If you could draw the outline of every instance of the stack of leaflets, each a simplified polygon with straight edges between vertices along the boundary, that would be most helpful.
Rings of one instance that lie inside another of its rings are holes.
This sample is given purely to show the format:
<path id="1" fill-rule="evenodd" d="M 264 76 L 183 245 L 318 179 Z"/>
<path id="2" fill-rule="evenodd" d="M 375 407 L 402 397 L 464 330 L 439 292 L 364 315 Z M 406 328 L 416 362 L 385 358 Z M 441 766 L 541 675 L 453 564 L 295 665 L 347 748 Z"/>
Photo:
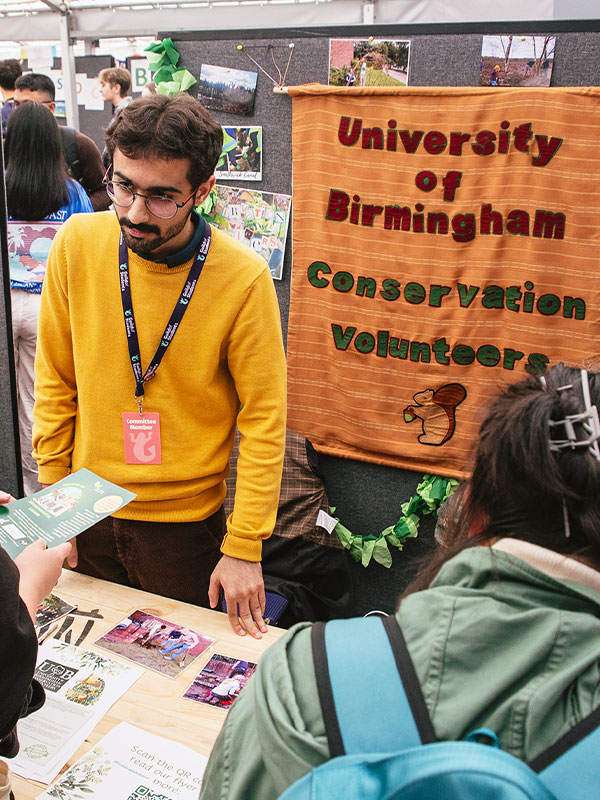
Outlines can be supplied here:
<path id="1" fill-rule="evenodd" d="M 127 798 L 133 800 L 197 800 L 208 758 L 183 745 L 163 738 L 123 722 L 114 728 L 94 747 L 40 796 L 38 800 L 53 798 L 60 800 L 69 800 L 73 798 Z"/>
<path id="2" fill-rule="evenodd" d="M 15 759 L 8 759 L 12 771 L 26 778 L 48 783 L 53 779 L 110 708 L 144 672 L 142 668 L 121 663 L 88 650 L 51 639 L 39 648 L 35 677 L 46 690 L 46 702 L 40 710 L 19 721 L 18 732 L 21 749 Z"/>

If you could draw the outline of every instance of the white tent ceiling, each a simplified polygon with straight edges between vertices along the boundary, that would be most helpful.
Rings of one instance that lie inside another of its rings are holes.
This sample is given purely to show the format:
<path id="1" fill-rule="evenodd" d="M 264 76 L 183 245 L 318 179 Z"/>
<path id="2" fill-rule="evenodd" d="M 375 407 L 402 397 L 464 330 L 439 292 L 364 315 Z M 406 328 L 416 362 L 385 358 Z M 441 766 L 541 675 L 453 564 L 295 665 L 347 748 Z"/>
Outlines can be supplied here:
<path id="1" fill-rule="evenodd" d="M 78 41 L 92 41 L 113 37 L 137 37 L 162 31 L 210 31 L 338 26 L 363 25 L 366 31 L 372 25 L 406 25 L 418 23 L 518 22 L 569 19 L 594 19 L 600 17 L 598 0 L 522 0 L 505 0 L 501 3 L 484 3 L 480 0 L 381 0 L 0 0 L 0 41 L 22 43 L 59 40 L 63 56 L 67 121 L 77 127 L 78 115 L 75 90 L 75 65 L 72 44 Z"/>
<path id="2" fill-rule="evenodd" d="M 484 3 L 479 0 L 372 0 L 0 0 L 0 41 L 36 41 L 60 38 L 60 17 L 67 17 L 70 39 L 97 39 L 106 37 L 152 35 L 160 31 L 251 29 L 342 25 L 482 22 L 487 21 L 573 19 L 596 18 L 600 15 L 600 4 L 595 0 L 530 0 L 529 4 L 518 0 L 505 0 L 501 3 Z"/>

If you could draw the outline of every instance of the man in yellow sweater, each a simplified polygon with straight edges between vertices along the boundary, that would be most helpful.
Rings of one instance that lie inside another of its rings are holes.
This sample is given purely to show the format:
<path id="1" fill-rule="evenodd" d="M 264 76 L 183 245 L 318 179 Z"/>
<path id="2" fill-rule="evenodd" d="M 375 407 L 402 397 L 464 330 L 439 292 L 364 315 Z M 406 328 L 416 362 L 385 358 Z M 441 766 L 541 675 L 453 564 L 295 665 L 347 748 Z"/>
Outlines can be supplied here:
<path id="1" fill-rule="evenodd" d="M 214 183 L 213 173 L 221 151 L 222 131 L 203 107 L 187 94 L 171 98 L 159 95 L 135 101 L 120 114 L 107 130 L 107 147 L 113 161 L 105 180 L 115 211 L 73 216 L 56 236 L 49 259 L 42 298 L 36 368 L 34 451 L 42 484 L 51 484 L 83 466 L 137 494 L 134 502 L 77 537 L 78 569 L 91 575 L 201 605 L 216 606 L 222 589 L 234 631 L 259 637 L 264 630 L 264 588 L 260 564 L 262 540 L 270 535 L 275 522 L 285 439 L 285 365 L 278 304 L 267 263 L 248 248 L 207 225 L 192 209 L 206 198 Z M 235 506 L 225 525 L 222 507 L 228 462 L 237 423 L 241 436 Z"/>

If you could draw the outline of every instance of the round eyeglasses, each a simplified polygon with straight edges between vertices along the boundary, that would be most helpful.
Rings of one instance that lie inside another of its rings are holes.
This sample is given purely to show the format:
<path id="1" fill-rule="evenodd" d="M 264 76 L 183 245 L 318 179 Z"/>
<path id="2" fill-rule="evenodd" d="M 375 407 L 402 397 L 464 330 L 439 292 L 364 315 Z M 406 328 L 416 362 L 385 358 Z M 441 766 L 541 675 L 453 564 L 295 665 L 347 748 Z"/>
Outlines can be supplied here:
<path id="1" fill-rule="evenodd" d="M 117 206 L 124 207 L 129 207 L 133 205 L 136 196 L 144 198 L 145 204 L 149 212 L 156 217 L 163 219 L 169 219 L 174 217 L 179 209 L 186 205 L 192 197 L 196 194 L 196 190 L 185 200 L 181 203 L 177 203 L 174 199 L 158 195 L 151 195 L 149 196 L 133 191 L 125 184 L 111 180 L 104 180 L 107 192 L 110 198 Z"/>

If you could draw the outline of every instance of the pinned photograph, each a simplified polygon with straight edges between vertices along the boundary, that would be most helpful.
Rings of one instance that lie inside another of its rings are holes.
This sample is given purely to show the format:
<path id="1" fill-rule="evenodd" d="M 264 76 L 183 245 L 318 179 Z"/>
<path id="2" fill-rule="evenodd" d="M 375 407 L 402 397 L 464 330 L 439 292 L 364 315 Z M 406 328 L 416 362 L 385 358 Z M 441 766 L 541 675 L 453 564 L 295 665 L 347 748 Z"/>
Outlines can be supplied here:
<path id="1" fill-rule="evenodd" d="M 49 594 L 36 609 L 35 627 L 39 629 L 66 616 L 78 607 L 70 603 L 55 594 Z"/>
<path id="2" fill-rule="evenodd" d="M 508 35 L 483 36 L 479 86 L 511 86 L 550 87 L 553 65 L 556 40 L 556 36 Z"/>
<path id="3" fill-rule="evenodd" d="M 214 226 L 226 232 L 234 238 L 248 245 L 267 260 L 273 279 L 282 279 L 284 256 L 291 209 L 291 196 L 287 195 L 216 185 L 199 209 L 203 217 Z"/>
<path id="4" fill-rule="evenodd" d="M 409 82 L 410 41 L 398 40 L 376 40 L 330 39 L 329 85 L 353 87 L 388 86 L 407 86 Z"/>
<path id="5" fill-rule="evenodd" d="M 230 707 L 256 669 L 256 663 L 246 661 L 219 654 L 214 654 L 183 695 L 184 698 L 226 709 Z"/>
<path id="6" fill-rule="evenodd" d="M 223 149 L 215 171 L 216 180 L 262 180 L 262 127 L 223 127 Z"/>
<path id="7" fill-rule="evenodd" d="M 204 64 L 201 67 L 197 98 L 206 108 L 212 111 L 221 111 L 248 116 L 253 115 L 258 73 L 249 71 Z"/>
<path id="8" fill-rule="evenodd" d="M 214 644 L 215 639 L 192 630 L 186 627 L 155 616 L 140 610 L 136 610 L 94 643 L 99 646 L 111 651 L 147 668 L 158 672 L 172 678 L 180 674 L 183 669 Z"/>

